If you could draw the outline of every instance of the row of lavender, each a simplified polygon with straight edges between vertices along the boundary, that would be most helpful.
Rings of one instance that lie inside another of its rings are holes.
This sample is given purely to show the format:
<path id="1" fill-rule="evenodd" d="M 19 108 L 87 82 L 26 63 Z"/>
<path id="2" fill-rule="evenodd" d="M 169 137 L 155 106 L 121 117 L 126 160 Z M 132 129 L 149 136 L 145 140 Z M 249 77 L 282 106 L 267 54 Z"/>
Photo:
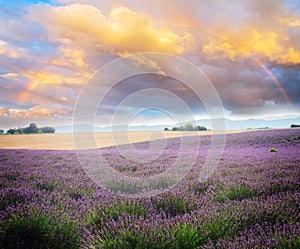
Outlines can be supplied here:
<path id="1" fill-rule="evenodd" d="M 201 145 L 196 162 L 190 173 L 177 186 L 162 194 L 148 198 L 136 199 L 122 197 L 113 194 L 100 187 L 89 178 L 78 162 L 75 151 L 0 150 L 0 248 L 300 248 L 300 221 L 299 217 L 300 189 L 300 129 L 260 131 L 228 135 L 225 150 L 218 167 L 212 176 L 207 181 L 199 183 L 199 175 L 209 149 L 210 136 L 201 136 Z M 121 155 L 114 147 L 100 150 L 110 166 L 128 176 L 145 177 L 163 172 L 175 161 L 180 145 L 180 138 L 168 140 L 167 147 L 158 159 L 149 163 L 138 164 Z M 147 143 L 140 143 L 138 147 L 147 147 Z M 278 152 L 268 152 L 273 146 Z"/>

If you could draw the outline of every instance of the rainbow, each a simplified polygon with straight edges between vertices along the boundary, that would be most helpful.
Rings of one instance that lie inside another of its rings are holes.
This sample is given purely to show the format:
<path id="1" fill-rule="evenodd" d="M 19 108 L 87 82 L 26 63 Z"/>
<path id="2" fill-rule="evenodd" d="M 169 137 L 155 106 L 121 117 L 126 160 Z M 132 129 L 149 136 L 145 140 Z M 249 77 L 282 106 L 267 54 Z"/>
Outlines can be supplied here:
<path id="1" fill-rule="evenodd" d="M 277 77 L 265 64 L 265 62 L 254 56 L 250 56 L 251 59 L 254 60 L 255 63 L 259 65 L 259 67 L 263 69 L 265 73 L 269 76 L 276 86 L 277 86 L 285 100 L 288 104 L 292 104 L 293 101 L 292 100 L 286 91 Z M 218 39 L 224 42 L 228 42 L 228 40 L 221 38 L 222 37 L 218 34 L 213 32 L 208 31 L 210 32 L 204 32 L 206 33 L 213 36 L 213 37 Z M 233 46 L 235 45 L 233 44 L 229 44 Z"/>
<path id="2" fill-rule="evenodd" d="M 264 71 L 272 80 L 276 86 L 277 86 L 284 98 L 286 102 L 290 104 L 292 103 L 292 99 L 291 99 L 286 91 L 279 80 L 273 72 L 267 67 L 263 61 L 258 58 L 253 57 L 254 60 Z"/>
<path id="3" fill-rule="evenodd" d="M 33 81 L 29 82 L 26 86 L 23 91 L 18 94 L 17 99 L 18 101 L 22 102 L 26 100 L 30 92 L 31 92 L 35 89 L 38 84 L 36 81 Z"/>

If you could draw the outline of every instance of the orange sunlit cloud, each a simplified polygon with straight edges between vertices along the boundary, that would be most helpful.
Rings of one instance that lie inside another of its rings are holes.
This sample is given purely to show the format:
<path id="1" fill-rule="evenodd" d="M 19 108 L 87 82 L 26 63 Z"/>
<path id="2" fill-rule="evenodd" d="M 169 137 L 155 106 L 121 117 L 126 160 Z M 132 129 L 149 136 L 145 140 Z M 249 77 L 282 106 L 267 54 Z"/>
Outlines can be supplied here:
<path id="1" fill-rule="evenodd" d="M 105 17 L 99 9 L 91 5 L 81 4 L 73 4 L 68 6 L 54 7 L 46 5 L 40 5 L 32 7 L 30 13 L 30 19 L 34 21 L 39 22 L 47 28 L 50 40 L 58 40 L 67 45 L 78 45 L 83 47 L 87 47 L 92 44 L 95 45 L 97 50 L 124 54 L 138 52 L 157 51 L 178 54 L 183 52 L 187 49 L 186 45 L 189 44 L 192 38 L 191 34 L 178 34 L 167 28 L 161 29 L 155 28 L 155 21 L 146 15 L 131 10 L 125 7 L 120 7 L 112 9 L 109 16 Z"/>
<path id="2" fill-rule="evenodd" d="M 64 47 L 60 47 L 59 50 L 65 57 L 66 58 L 67 58 L 71 65 L 72 65 L 78 68 L 85 68 L 87 67 L 87 63 L 85 61 L 85 56 L 84 51 L 79 49 L 75 49 Z"/>
<path id="3" fill-rule="evenodd" d="M 9 108 L 0 108 L 0 116 L 7 116 L 8 114 Z"/>
<path id="4" fill-rule="evenodd" d="M 69 77 L 58 73 L 54 73 L 46 70 L 42 71 L 33 71 L 29 70 L 28 72 L 23 72 L 23 75 L 27 77 L 30 80 L 31 84 L 30 83 L 31 87 L 29 90 L 33 90 L 36 86 L 46 84 L 60 85 L 65 84 L 82 84 L 82 82 L 77 80 L 79 78 Z"/>
<path id="5" fill-rule="evenodd" d="M 300 15 L 296 16 L 295 16 L 291 15 L 293 16 L 284 17 L 279 19 L 279 23 L 282 25 L 286 25 L 292 27 L 299 27 L 300 25 Z"/>
<path id="6" fill-rule="evenodd" d="M 0 108 L 0 113 L 1 117 L 3 115 L 14 119 L 32 118 L 36 119 L 38 118 L 42 118 L 49 117 L 47 118 L 53 117 L 57 117 L 61 115 L 67 114 L 70 112 L 63 110 L 53 110 L 38 106 L 24 110 L 16 109 L 4 108 Z"/>
<path id="7" fill-rule="evenodd" d="M 268 61 L 275 62 L 281 64 L 300 64 L 300 50 L 296 50 L 290 45 L 285 42 L 286 41 L 282 42 L 282 35 L 273 31 L 261 31 L 257 29 L 245 28 L 236 32 L 222 34 L 219 39 L 213 39 L 206 44 L 203 48 L 204 53 L 209 56 L 213 56 L 221 53 L 223 55 L 233 60 L 240 58 L 245 58 L 253 56 L 261 57 Z"/>
<path id="8" fill-rule="evenodd" d="M 11 114 L 13 118 L 36 118 L 49 117 L 53 117 L 58 116 L 63 114 L 67 114 L 69 112 L 62 110 L 52 110 L 41 107 L 33 107 L 35 108 L 31 108 L 28 110 L 11 110 Z"/>

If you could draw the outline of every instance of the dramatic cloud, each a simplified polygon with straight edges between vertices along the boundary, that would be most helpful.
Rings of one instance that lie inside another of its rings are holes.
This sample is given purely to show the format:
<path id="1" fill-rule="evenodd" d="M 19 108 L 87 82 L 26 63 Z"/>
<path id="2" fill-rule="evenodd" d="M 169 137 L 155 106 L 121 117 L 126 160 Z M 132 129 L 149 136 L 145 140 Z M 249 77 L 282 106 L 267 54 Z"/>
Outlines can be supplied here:
<path id="1" fill-rule="evenodd" d="M 4 108 L 0 108 L 0 122 L 3 127 L 14 127 L 27 126 L 30 122 L 35 122 L 41 125 L 53 125 L 62 124 L 66 122 L 70 122 L 72 117 L 72 112 L 63 110 L 58 110 L 48 109 L 40 106 L 36 106 L 28 109 L 20 109 Z"/>
<path id="2" fill-rule="evenodd" d="M 35 107 L 27 110 L 10 109 L 8 108 L 0 109 L 1 115 L 3 114 L 5 116 L 9 117 L 13 119 L 26 118 L 31 118 L 35 119 L 39 118 L 43 118 L 47 117 L 48 118 L 58 117 L 61 115 L 69 113 L 65 111 L 58 111 L 50 110 L 45 108 L 39 107 Z"/>
<path id="3" fill-rule="evenodd" d="M 40 5 L 32 7 L 30 11 L 30 19 L 40 23 L 47 29 L 49 41 L 59 41 L 65 45 L 69 44 L 81 47 L 92 46 L 97 50 L 112 52 L 119 54 L 124 54 L 137 52 L 158 51 L 178 54 L 183 52 L 192 38 L 190 34 L 183 34 L 179 35 L 167 28 L 163 29 L 157 29 L 152 19 L 144 14 L 137 13 L 125 7 L 121 7 L 112 9 L 108 18 L 103 15 L 100 10 L 91 5 L 79 4 L 72 4 L 72 5 L 57 7 L 52 7 L 48 5 Z M 84 55 L 80 52 L 74 55 L 79 61 L 84 59 Z"/>
<path id="4" fill-rule="evenodd" d="M 225 26 L 219 30 L 218 36 L 208 41 L 208 43 L 203 46 L 202 51 L 207 55 L 212 57 L 221 56 L 228 58 L 232 60 L 236 60 L 251 57 L 258 57 L 270 62 L 286 65 L 298 65 L 300 62 L 300 50 L 294 40 L 293 33 L 300 31 L 297 27 L 300 27 L 300 16 L 292 13 L 292 10 L 285 8 L 283 1 L 277 0 L 268 0 L 264 1 L 254 0 L 249 0 L 245 6 L 245 8 L 249 11 L 249 15 L 245 20 L 243 24 L 236 28 Z M 294 30 L 291 29 L 292 26 Z"/>
<path id="5" fill-rule="evenodd" d="M 261 31 L 258 29 L 245 28 L 236 32 L 222 34 L 219 38 L 211 41 L 203 47 L 203 52 L 207 55 L 212 56 L 223 55 L 233 60 L 239 59 L 247 57 L 256 56 L 260 57 L 268 61 L 274 62 L 280 64 L 300 64 L 300 51 L 294 48 L 292 44 L 288 41 L 282 41 L 283 34 L 278 33 L 271 31 Z"/>
<path id="6" fill-rule="evenodd" d="M 291 27 L 299 27 L 300 25 L 300 15 L 290 16 L 284 18 L 284 17 L 279 19 L 279 24 L 284 25 Z"/>
<path id="7" fill-rule="evenodd" d="M 236 119 L 240 118 L 300 116 L 300 76 L 299 72 L 300 60 L 300 5 L 298 1 L 286 0 L 243 0 L 236 2 L 221 0 L 200 1 L 196 0 L 148 1 L 123 0 L 119 1 L 75 0 L 45 1 L 5 2 L 0 8 L 0 38 L 0 119 L 2 127 L 25 125 L 32 120 L 42 120 L 54 124 L 71 123 L 70 118 L 81 89 L 98 69 L 116 59 L 140 52 L 160 52 L 179 56 L 191 62 L 206 74 L 216 89 L 224 105 L 224 109 L 228 118 Z M 150 70 L 159 75 L 141 75 L 122 81 L 107 94 L 98 114 L 102 125 L 109 125 L 114 111 L 119 104 L 133 93 L 136 98 L 122 107 L 122 120 L 130 113 L 135 113 L 142 104 L 154 102 L 168 102 L 168 111 L 184 116 L 184 112 L 179 105 L 175 107 L 172 97 L 165 95 L 147 96 L 146 92 L 138 92 L 144 89 L 151 88 L 161 89 L 170 92 L 185 102 L 198 117 L 206 116 L 206 111 L 202 103 L 186 85 L 168 77 L 165 70 L 158 61 L 153 61 L 137 55 L 133 65 Z M 108 78 L 100 79 L 91 96 L 86 102 L 87 109 L 97 102 L 97 94 L 105 89 Z M 157 124 L 158 120 L 171 120 L 167 117 L 146 112 L 137 121 Z M 127 64 L 117 68 L 114 76 L 129 70 Z M 190 74 L 187 68 L 177 68 L 179 74 Z"/>

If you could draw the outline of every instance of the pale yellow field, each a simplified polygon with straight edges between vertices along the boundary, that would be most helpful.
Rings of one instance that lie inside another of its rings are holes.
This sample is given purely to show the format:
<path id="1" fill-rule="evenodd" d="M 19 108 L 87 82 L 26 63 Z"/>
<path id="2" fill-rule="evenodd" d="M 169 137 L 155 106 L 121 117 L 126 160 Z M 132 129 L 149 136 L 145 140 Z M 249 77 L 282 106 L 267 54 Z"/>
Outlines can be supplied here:
<path id="1" fill-rule="evenodd" d="M 117 133 L 105 132 L 90 134 L 84 133 L 76 134 L 76 140 L 80 142 L 80 149 L 90 149 L 95 147 L 92 143 L 94 142 L 97 148 L 109 147 L 109 146 L 153 140 L 167 138 L 196 135 L 208 135 L 213 133 L 212 131 L 191 132 L 167 131 L 138 131 L 136 132 L 128 132 L 130 133 L 122 132 Z M 74 150 L 73 134 L 30 134 L 26 135 L 0 135 L 0 148 L 11 149 L 36 149 L 59 150 Z M 238 130 L 234 131 L 227 131 L 224 133 L 232 133 L 246 132 L 248 130 Z M 216 134 L 223 133 L 224 131 L 213 132 Z M 78 149 L 77 145 L 76 149 Z"/>

